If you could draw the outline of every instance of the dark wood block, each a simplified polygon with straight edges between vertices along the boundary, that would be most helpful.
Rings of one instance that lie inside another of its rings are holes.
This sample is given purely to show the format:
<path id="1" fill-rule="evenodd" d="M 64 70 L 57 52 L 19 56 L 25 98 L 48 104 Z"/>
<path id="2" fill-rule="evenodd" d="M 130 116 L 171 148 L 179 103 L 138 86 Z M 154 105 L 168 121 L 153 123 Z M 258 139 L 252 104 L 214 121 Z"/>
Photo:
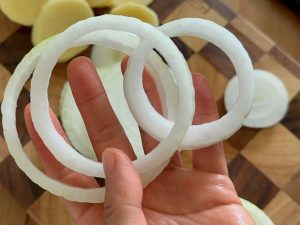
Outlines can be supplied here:
<path id="1" fill-rule="evenodd" d="M 257 129 L 251 128 L 243 127 L 238 131 L 230 138 L 229 137 L 229 141 L 236 149 L 241 150 L 251 141 L 260 130 L 261 129 Z"/>
<path id="2" fill-rule="evenodd" d="M 18 30 L 7 39 L 0 45 L 0 62 L 12 73 L 25 55 L 28 53 L 33 46 L 31 42 L 31 32 L 30 28 L 24 27 L 22 27 Z"/>
<path id="3" fill-rule="evenodd" d="M 292 179 L 290 181 L 283 189 L 290 197 L 300 205 L 300 196 L 299 192 L 300 182 L 300 170 L 298 173 L 294 175 Z"/>
<path id="4" fill-rule="evenodd" d="M 253 64 L 255 64 L 261 57 L 264 53 L 263 50 L 262 50 L 257 46 L 243 34 L 240 32 L 230 24 L 226 26 L 227 29 L 234 34 L 243 45 L 244 47 L 247 51 L 251 59 Z"/>
<path id="5" fill-rule="evenodd" d="M 44 190 L 39 187 L 39 186 L 35 184 L 19 169 L 14 160 L 11 156 L 8 156 L 0 165 L 0 181 L 10 192 L 21 204 L 25 209 L 29 207 L 44 191 Z"/>
<path id="6" fill-rule="evenodd" d="M 285 66 L 289 71 L 300 79 L 300 63 L 296 61 L 296 60 L 292 58 L 288 55 L 282 50 L 278 48 L 280 47 L 274 46 L 269 53 L 271 55 L 278 61 L 282 63 L 281 64 Z"/>
<path id="7" fill-rule="evenodd" d="M 29 141 L 29 135 L 25 124 L 24 115 L 24 110 L 26 106 L 30 101 L 30 96 L 29 92 L 25 89 L 23 89 L 18 100 L 16 112 L 16 124 L 19 137 L 21 142 L 23 146 Z M 4 136 L 3 135 L 2 118 L 2 113 L 0 113 L 0 135 Z"/>
<path id="8" fill-rule="evenodd" d="M 203 47 L 199 53 L 203 58 L 204 58 L 212 65 L 222 74 L 227 78 L 229 79 L 233 77 L 236 73 L 234 68 L 231 62 L 225 53 L 219 49 L 219 48 L 214 45 L 210 43 L 209 43 L 204 47 Z"/>
<path id="9" fill-rule="evenodd" d="M 252 202 L 258 206 L 258 207 L 263 208 L 271 201 L 278 192 L 279 188 L 242 156 L 238 155 L 229 165 L 229 174 L 234 184 L 236 189 L 239 196 L 248 200 Z"/>
<path id="10" fill-rule="evenodd" d="M 290 103 L 288 112 L 286 116 L 282 122 L 293 134 L 299 138 L 300 138 L 300 91 L 296 96 Z"/>
<path id="11" fill-rule="evenodd" d="M 235 19 L 236 13 L 229 8 L 223 3 L 219 0 L 203 0 L 207 3 L 221 15 L 229 21 L 231 21 L 234 17 Z"/>
<path id="12" fill-rule="evenodd" d="M 193 50 L 192 50 L 182 41 L 178 38 L 172 38 L 173 41 L 181 52 L 185 58 L 186 60 L 190 58 L 194 53 Z"/>

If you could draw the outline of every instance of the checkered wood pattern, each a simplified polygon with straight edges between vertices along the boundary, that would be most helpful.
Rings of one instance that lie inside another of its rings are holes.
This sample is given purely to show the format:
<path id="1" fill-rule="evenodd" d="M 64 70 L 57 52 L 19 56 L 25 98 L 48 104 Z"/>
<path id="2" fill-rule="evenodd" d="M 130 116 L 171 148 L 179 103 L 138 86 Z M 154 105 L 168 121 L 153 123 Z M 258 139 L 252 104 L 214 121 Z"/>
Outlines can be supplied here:
<path id="1" fill-rule="evenodd" d="M 276 225 L 300 225 L 300 219 L 300 109 L 300 65 L 281 50 L 279 46 L 249 23 L 228 8 L 218 0 L 155 0 L 151 6 L 158 14 L 162 24 L 175 19 L 186 17 L 196 17 L 209 19 L 227 28 L 239 38 L 249 53 L 255 67 L 273 72 L 284 82 L 288 90 L 290 99 L 290 107 L 288 113 L 282 122 L 270 128 L 264 129 L 257 129 L 243 128 L 232 137 L 224 142 L 230 175 L 240 196 L 251 201 L 263 209 L 274 221 Z M 0 225 L 70 225 L 74 223 L 64 209 L 58 198 L 46 192 L 30 181 L 18 168 L 8 152 L 3 136 L 2 126 L 0 126 Z M 172 39 L 182 51 L 192 71 L 205 74 L 213 91 L 221 115 L 225 114 L 223 99 L 224 90 L 229 79 L 235 75 L 234 69 L 227 57 L 216 47 L 205 41 L 189 37 L 181 37 Z M 30 29 L 15 24 L 7 19 L 0 11 L 0 105 L 3 98 L 3 92 L 8 80 L 15 68 L 22 58 L 32 47 L 30 40 Z M 19 134 L 25 151 L 38 167 L 42 168 L 24 125 L 23 112 L 25 106 L 29 101 L 30 84 L 28 82 L 24 88 L 18 103 L 17 114 L 17 123 Z M 51 81 L 49 92 L 51 106 L 59 117 L 58 106 L 60 92 L 66 79 L 65 71 L 66 65 L 62 64 L 55 67 Z M 183 152 L 183 158 L 186 165 L 190 166 L 191 152 Z"/>

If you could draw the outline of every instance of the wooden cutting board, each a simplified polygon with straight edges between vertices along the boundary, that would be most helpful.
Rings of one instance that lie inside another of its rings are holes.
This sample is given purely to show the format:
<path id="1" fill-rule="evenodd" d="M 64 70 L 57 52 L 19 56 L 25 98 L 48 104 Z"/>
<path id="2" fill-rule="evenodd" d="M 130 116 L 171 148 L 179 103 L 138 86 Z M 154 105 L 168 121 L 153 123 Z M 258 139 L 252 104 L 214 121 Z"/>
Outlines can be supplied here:
<path id="1" fill-rule="evenodd" d="M 255 67 L 273 72 L 284 82 L 288 90 L 290 99 L 290 108 L 286 117 L 282 122 L 270 128 L 264 129 L 255 129 L 243 128 L 231 138 L 224 143 L 230 176 L 234 183 L 239 195 L 251 201 L 263 209 L 274 221 L 276 225 L 300 225 L 300 140 L 300 64 L 290 57 L 284 52 L 269 38 L 218 0 L 155 0 L 151 6 L 158 14 L 162 24 L 175 19 L 185 17 L 199 17 L 214 21 L 228 29 L 238 37 L 249 52 Z M 22 225 L 27 224 L 50 225 L 73 224 L 57 198 L 44 191 L 29 180 L 17 167 L 13 159 L 8 153 L 1 126 L 0 135 L 0 225 Z M 205 74 L 214 93 L 221 116 L 225 113 L 223 101 L 224 90 L 228 81 L 235 73 L 231 64 L 223 53 L 211 44 L 205 41 L 187 37 L 173 39 L 186 58 L 192 71 Z M 22 58 L 32 47 L 30 40 L 30 29 L 15 24 L 8 20 L 0 10 L 0 104 L 3 98 L 3 92 L 7 82 L 15 68 Z M 23 90 L 18 103 L 17 116 L 18 130 L 24 149 L 35 163 L 40 166 L 33 147 L 25 127 L 22 115 L 25 106 L 29 101 L 29 95 L 30 85 L 28 84 Z M 49 90 L 50 103 L 55 112 L 59 117 L 58 106 L 60 92 L 66 79 L 65 70 L 67 64 L 61 64 L 55 67 Z M 184 152 L 183 157 L 186 167 L 190 167 L 190 152 Z"/>

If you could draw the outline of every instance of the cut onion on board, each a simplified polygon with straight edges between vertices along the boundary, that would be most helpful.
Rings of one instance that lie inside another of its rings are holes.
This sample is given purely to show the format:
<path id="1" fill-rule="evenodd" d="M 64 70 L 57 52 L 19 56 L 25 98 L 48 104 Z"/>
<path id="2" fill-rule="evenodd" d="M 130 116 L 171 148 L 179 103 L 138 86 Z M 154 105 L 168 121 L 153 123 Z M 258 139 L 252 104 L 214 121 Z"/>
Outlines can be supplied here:
<path id="1" fill-rule="evenodd" d="M 254 70 L 255 84 L 255 96 L 253 105 L 249 114 L 243 123 L 244 126 L 254 128 L 263 128 L 272 126 L 276 124 L 282 120 L 287 113 L 289 101 L 288 94 L 283 82 L 273 74 L 267 71 L 261 70 Z M 233 107 L 238 97 L 239 89 L 238 81 L 237 77 L 233 77 L 230 81 L 227 86 L 225 92 L 225 106 L 227 111 L 230 111 Z"/>

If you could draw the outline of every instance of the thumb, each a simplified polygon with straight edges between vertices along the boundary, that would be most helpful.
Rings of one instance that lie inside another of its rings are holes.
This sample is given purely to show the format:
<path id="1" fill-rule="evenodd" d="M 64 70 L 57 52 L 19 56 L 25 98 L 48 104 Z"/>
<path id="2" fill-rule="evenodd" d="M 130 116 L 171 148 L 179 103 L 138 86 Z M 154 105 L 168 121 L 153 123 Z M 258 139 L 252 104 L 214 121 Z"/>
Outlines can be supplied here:
<path id="1" fill-rule="evenodd" d="M 146 225 L 147 223 L 141 207 L 142 200 L 143 194 L 143 190 L 140 178 L 132 163 L 126 154 L 121 151 L 116 149 L 111 148 L 104 151 L 102 155 L 102 159 L 105 173 L 106 177 L 105 183 L 106 189 L 106 193 L 104 205 L 104 211 L 105 215 L 104 220 L 104 224 L 109 225 L 123 225 L 131 224 Z"/>

